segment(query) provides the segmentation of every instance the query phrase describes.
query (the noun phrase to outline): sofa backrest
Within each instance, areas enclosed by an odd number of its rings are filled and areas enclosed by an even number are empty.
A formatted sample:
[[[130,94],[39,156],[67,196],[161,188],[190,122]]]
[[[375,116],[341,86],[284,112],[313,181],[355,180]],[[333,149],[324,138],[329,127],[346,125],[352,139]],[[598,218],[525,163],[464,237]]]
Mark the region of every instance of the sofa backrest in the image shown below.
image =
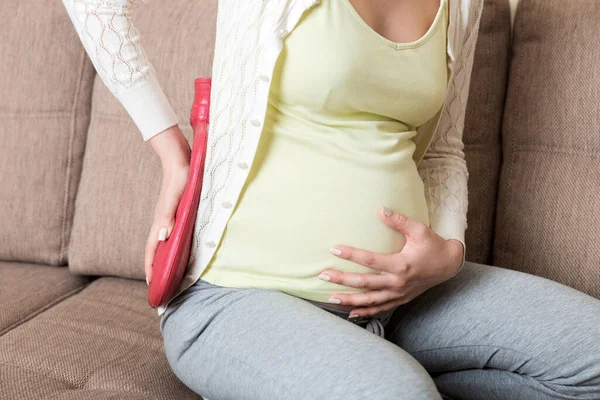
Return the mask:
[[[600,51],[599,40],[600,2],[588,0],[520,0],[516,15],[513,37],[512,57],[503,126],[503,163],[501,173],[493,254],[493,264],[543,276],[566,284],[600,298],[600,195],[600,84]]]
[[[467,260],[491,265],[496,203],[501,160],[502,162],[501,134],[508,69],[511,36],[510,7],[508,0],[485,0],[476,49],[467,107],[463,137],[465,157],[469,173],[468,186],[468,210],[467,219],[468,225],[465,239]]]
[[[76,274],[107,275],[144,279],[144,248],[152,222],[161,182],[161,165],[150,144],[142,141],[141,135],[121,105],[97,76],[94,83],[91,119],[85,151],[84,166],[77,199],[71,241],[69,248],[69,269]],[[203,1],[172,0],[140,3],[131,17],[140,33],[141,43],[167,96],[179,116],[179,125],[190,142],[192,138],[189,115],[194,95],[194,78],[211,76],[216,18],[217,0]]]
[[[0,260],[37,262],[46,264],[63,265],[67,263],[67,253],[75,198],[80,178],[87,127],[89,123],[91,92],[94,70],[60,1],[34,1],[2,0],[0,7],[0,116]]]

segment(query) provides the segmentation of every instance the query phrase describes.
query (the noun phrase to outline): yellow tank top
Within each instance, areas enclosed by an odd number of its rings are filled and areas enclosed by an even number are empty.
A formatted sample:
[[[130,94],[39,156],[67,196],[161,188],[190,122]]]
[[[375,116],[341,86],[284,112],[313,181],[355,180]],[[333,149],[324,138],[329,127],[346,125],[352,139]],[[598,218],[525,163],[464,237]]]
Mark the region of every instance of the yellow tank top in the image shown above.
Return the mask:
[[[324,0],[304,13],[299,23],[287,38],[274,70],[265,120],[258,150],[245,185],[214,256],[200,278],[220,286],[274,289],[302,298],[324,302],[334,293],[357,293],[365,290],[323,281],[317,277],[326,268],[363,273],[375,273],[379,271],[333,256],[328,248],[338,245],[347,245],[382,253],[393,253],[401,250],[405,242],[404,235],[384,225],[378,214],[382,205],[430,225],[423,184],[413,160],[415,129],[435,115],[443,105],[448,79],[446,52],[447,18],[447,0],[442,0],[433,24],[424,36],[411,43],[396,43],[380,35],[365,22],[347,0]]]

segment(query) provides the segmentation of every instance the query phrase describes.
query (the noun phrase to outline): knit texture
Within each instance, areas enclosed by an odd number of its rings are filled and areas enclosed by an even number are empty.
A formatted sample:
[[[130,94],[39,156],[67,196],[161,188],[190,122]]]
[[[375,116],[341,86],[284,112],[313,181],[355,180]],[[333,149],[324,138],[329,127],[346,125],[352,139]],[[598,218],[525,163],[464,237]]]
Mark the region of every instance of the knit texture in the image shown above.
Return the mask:
[[[132,21],[132,14],[136,5],[147,0],[63,0],[66,9],[85,49],[103,82],[121,103],[136,124],[145,142],[166,129],[178,123],[178,117],[167,99],[161,86],[157,80],[155,70],[147,58],[140,40],[140,35]]]
[[[430,218],[430,226],[434,231],[447,239],[455,238],[464,243],[464,232],[467,228],[468,190],[468,179],[469,175],[463,150],[464,144],[462,139],[465,121],[465,114],[468,98],[475,48],[477,41],[482,9],[479,2],[473,0],[470,4],[470,20],[459,45],[461,49],[460,57],[455,60],[453,75],[449,83],[447,98],[439,123],[431,142],[418,168],[419,173],[424,183]]]
[[[87,0],[70,0],[65,2],[75,19],[75,26],[98,73],[114,95],[118,96],[123,92],[149,80],[150,76],[154,71],[140,43],[140,35],[132,21],[131,16],[135,6],[144,0],[101,0],[97,1]]]

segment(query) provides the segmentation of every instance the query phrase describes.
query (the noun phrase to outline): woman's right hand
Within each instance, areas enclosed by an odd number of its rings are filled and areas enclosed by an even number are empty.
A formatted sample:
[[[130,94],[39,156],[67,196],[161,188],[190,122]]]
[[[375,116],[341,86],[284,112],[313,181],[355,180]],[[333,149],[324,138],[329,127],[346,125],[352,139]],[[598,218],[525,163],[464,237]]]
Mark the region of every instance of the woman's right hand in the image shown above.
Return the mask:
[[[169,237],[174,227],[176,211],[186,187],[190,168],[191,149],[187,140],[177,124],[151,138],[149,142],[161,160],[162,168],[162,184],[154,214],[154,220],[150,230],[145,248],[145,270],[146,280],[148,285],[152,278],[152,266],[157,248],[160,240],[164,240]]]

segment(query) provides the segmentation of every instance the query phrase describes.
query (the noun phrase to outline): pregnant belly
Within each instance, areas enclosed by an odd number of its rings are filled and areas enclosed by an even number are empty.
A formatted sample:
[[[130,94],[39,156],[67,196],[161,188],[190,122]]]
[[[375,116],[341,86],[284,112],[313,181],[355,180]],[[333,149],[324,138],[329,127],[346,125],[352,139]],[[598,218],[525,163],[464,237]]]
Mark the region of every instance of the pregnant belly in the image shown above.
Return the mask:
[[[379,216],[380,206],[385,206],[429,225],[427,208],[422,183],[412,158],[413,142],[399,145],[392,154],[378,153],[359,160],[346,151],[309,151],[288,140],[274,141],[270,145],[269,152],[253,166],[250,176],[230,219],[216,253],[201,278],[223,286],[269,288],[280,290],[299,297],[326,302],[333,293],[357,293],[366,290],[341,285],[319,279],[318,274],[327,268],[360,273],[377,273],[379,271],[332,255],[328,248],[338,245],[346,245],[381,253],[399,252],[405,244],[405,235],[384,225]]]

